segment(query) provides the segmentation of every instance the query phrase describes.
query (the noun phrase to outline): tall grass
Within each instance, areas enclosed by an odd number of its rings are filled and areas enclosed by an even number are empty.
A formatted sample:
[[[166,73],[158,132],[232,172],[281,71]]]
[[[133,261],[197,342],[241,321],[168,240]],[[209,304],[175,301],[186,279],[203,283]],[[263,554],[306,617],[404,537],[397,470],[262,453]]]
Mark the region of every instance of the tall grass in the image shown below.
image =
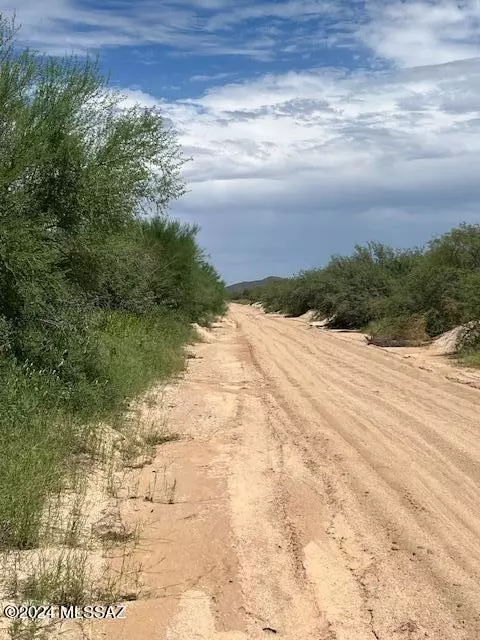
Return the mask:
[[[123,412],[129,399],[142,391],[153,381],[165,379],[182,371],[185,361],[183,345],[193,337],[190,324],[172,314],[140,317],[124,312],[110,312],[103,318],[99,342],[103,360],[103,377],[77,385],[65,386],[57,376],[47,371],[37,371],[28,363],[19,364],[12,361],[2,361],[0,368],[2,383],[0,389],[0,547],[26,549],[38,546],[43,505],[47,495],[60,491],[69,478],[65,470],[74,464],[79,453],[89,450],[92,435],[88,423],[111,417],[113,412]]]

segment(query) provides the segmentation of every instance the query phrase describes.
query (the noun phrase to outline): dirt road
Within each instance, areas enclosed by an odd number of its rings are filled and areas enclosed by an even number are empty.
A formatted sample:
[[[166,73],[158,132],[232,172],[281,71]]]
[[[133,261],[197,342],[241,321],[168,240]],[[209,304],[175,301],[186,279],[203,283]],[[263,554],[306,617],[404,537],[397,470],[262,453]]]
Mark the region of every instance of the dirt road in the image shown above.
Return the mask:
[[[171,426],[187,437],[160,447],[153,468],[142,469],[141,485],[161,469],[168,470],[164,486],[175,481],[175,499],[139,503],[138,510],[148,510],[139,550],[148,597],[130,604],[126,620],[102,626],[100,637],[178,640],[254,640],[275,637],[291,640],[479,640],[480,632],[480,391],[451,381],[439,373],[422,370],[399,357],[352,339],[349,335],[316,330],[296,320],[266,315],[253,308],[233,304],[228,317],[213,330],[212,342],[199,345],[184,380],[168,391]]]

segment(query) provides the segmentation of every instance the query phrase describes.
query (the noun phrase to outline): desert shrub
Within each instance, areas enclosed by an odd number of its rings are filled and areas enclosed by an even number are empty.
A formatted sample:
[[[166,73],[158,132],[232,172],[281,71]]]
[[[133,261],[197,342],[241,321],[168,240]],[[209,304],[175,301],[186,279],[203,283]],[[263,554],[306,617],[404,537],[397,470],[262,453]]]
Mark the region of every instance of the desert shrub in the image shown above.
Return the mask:
[[[464,224],[432,240],[423,248],[399,250],[374,242],[355,247],[350,256],[333,256],[325,267],[304,272],[281,283],[274,283],[262,289],[253,291],[253,300],[260,300],[267,311],[277,311],[290,315],[299,315],[308,309],[316,310],[319,316],[328,319],[330,327],[356,329],[367,328],[376,335],[390,338],[420,340],[435,336],[454,327],[480,318],[480,225]],[[473,342],[468,348],[470,353],[476,352]]]
[[[428,342],[429,336],[426,330],[426,321],[423,315],[414,315],[412,316],[407,316],[387,317],[372,321],[364,329],[365,333],[373,337],[379,337],[394,340],[403,340],[419,342]]]
[[[428,246],[423,259],[411,275],[409,287],[416,311],[424,313],[427,318],[427,329],[431,335],[436,335],[458,325],[480,317],[480,225],[463,225],[431,241]]]
[[[0,546],[27,547],[37,545],[40,516],[45,496],[61,487],[67,460],[74,459],[77,439],[85,433],[82,425],[122,410],[128,400],[154,380],[179,372],[184,364],[183,345],[192,338],[190,322],[207,320],[224,311],[225,286],[196,243],[197,228],[168,218],[168,204],[186,191],[181,172],[184,160],[174,132],[156,108],[122,107],[122,95],[110,88],[96,60],[39,56],[34,51],[18,51],[15,25],[0,15],[0,372],[2,379],[0,398]]]

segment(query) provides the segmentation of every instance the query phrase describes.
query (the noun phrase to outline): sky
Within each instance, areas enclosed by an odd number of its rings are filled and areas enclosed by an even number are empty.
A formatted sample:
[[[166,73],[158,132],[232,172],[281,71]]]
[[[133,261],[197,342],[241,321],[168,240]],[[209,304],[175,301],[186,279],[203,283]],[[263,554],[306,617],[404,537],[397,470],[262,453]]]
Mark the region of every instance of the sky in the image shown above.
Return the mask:
[[[16,15],[20,41],[50,55],[98,53],[113,85],[125,94],[125,103],[159,107],[175,128],[189,162],[184,167],[189,193],[172,206],[171,215],[202,226],[198,239],[227,283],[276,275],[284,276],[327,263],[330,254],[348,253],[354,244],[376,239],[397,247],[418,246],[464,221],[480,224],[480,0],[0,0],[0,13]]]

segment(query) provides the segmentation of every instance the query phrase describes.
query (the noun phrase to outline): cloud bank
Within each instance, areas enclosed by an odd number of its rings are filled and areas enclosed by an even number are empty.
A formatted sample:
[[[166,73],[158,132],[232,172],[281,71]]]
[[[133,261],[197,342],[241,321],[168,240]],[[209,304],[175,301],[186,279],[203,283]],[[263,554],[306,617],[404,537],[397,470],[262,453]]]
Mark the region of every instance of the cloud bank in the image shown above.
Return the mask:
[[[158,42],[181,54],[218,55],[218,69],[186,78],[190,85],[189,98],[164,100],[145,89],[126,90],[126,102],[159,107],[176,126],[186,154],[194,159],[185,168],[191,192],[172,209],[176,215],[202,224],[202,240],[228,282],[276,273],[281,276],[325,261],[331,253],[349,251],[353,243],[375,238],[401,246],[417,244],[463,220],[480,221],[480,191],[478,173],[480,154],[480,1],[372,0],[340,3],[316,0],[273,2],[214,0],[154,2],[150,0],[98,5],[62,0],[51,0],[39,20],[39,5],[21,0],[18,13],[29,40],[46,50],[57,51],[60,47],[87,50],[94,41],[103,48]],[[258,62],[263,72],[228,82],[234,75],[225,57],[238,54]],[[290,71],[275,72],[268,61],[283,60],[286,54],[296,57]],[[337,65],[324,52],[346,52],[355,63]],[[323,53],[305,63],[305,56],[321,49]]]
[[[466,219],[480,220],[478,166],[480,155],[480,60],[472,59],[436,65],[371,72],[310,71],[273,75],[212,89],[197,99],[162,105],[178,126],[185,151],[195,159],[186,172],[192,191],[176,210],[201,222],[225,272],[235,279],[247,266],[231,264],[231,254],[252,255],[259,268],[249,264],[249,273],[256,276],[275,256],[277,266],[283,273],[322,262],[330,252],[347,250],[353,241],[376,238],[407,245]]]

